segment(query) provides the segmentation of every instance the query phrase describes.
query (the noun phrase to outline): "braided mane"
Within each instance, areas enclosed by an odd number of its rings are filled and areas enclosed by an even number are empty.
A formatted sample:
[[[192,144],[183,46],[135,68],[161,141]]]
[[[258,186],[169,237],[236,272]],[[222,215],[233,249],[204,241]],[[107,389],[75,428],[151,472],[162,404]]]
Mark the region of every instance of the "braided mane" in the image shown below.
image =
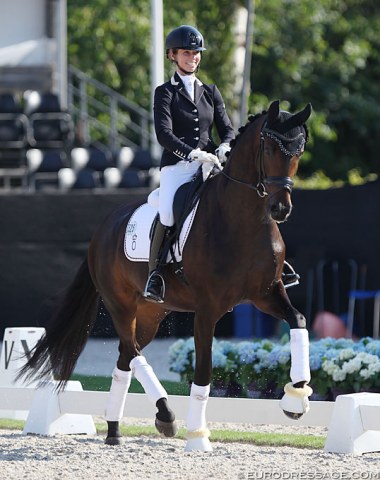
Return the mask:
[[[254,114],[256,115],[251,115],[248,117],[248,121],[245,125],[241,126],[238,130],[239,134],[236,137],[236,138],[230,141],[230,145],[231,149],[235,146],[238,141],[240,140],[241,136],[248,126],[255,122],[258,118],[267,113],[265,110],[260,113]]]

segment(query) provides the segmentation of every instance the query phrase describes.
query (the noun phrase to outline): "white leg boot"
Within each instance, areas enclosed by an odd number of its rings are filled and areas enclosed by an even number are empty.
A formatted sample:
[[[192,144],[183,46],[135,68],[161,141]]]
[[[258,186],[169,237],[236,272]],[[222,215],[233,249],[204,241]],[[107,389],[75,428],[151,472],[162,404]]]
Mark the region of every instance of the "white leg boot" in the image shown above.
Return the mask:
[[[140,382],[151,403],[158,408],[158,412],[156,415],[155,426],[160,433],[167,437],[174,437],[178,430],[174,414],[169,408],[167,402],[168,397],[167,393],[156,376],[151,366],[147,362],[144,356],[136,356],[130,363],[130,367],[137,380]]]
[[[293,385],[299,382],[309,382],[311,378],[310,374],[309,359],[309,338],[307,329],[290,329],[290,336],[291,360],[291,369],[290,374],[292,382],[285,385],[284,389],[285,393],[280,402],[280,406],[288,417],[295,419],[299,419],[305,413],[309,412],[309,397],[312,393],[312,389],[307,385],[302,388],[294,388]]]
[[[112,377],[112,381],[110,390],[106,405],[105,415],[106,421],[120,421],[122,418],[127,394],[130,386],[132,375],[132,371],[123,371],[115,367],[113,371]]]
[[[206,416],[206,410],[210,389],[210,385],[204,386],[199,386],[193,383],[191,387],[188,416],[187,419],[187,443],[185,447],[185,451],[193,451],[195,450],[205,452],[212,452],[212,447],[209,440],[210,432],[207,427]]]
[[[130,363],[130,367],[136,379],[140,382],[143,387],[146,394],[153,405],[156,405],[156,402],[161,398],[167,398],[168,397],[167,393],[156,376],[151,366],[147,362],[145,356],[137,356],[132,359]]]

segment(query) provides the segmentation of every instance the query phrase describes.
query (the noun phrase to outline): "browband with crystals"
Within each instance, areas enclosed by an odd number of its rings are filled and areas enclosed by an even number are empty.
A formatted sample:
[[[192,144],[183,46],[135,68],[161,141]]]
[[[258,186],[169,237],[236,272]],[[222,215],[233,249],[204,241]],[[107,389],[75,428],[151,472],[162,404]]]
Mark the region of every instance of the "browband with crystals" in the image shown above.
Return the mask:
[[[267,137],[273,139],[278,145],[282,153],[289,156],[293,156],[298,155],[304,151],[304,147],[306,143],[305,137],[303,133],[298,134],[296,137],[290,139],[278,133],[268,129],[263,129],[262,133]],[[296,148],[289,149],[284,146],[284,143],[289,144],[295,142],[297,142]]]

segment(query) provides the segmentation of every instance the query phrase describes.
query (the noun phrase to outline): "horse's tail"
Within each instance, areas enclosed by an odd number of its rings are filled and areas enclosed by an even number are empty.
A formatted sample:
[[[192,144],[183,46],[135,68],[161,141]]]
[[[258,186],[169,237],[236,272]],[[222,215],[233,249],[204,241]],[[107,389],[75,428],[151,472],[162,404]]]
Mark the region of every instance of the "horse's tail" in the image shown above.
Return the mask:
[[[62,300],[46,328],[46,333],[38,342],[25,365],[19,371],[18,378],[24,377],[28,380],[49,378],[53,374],[55,379],[59,380],[58,388],[63,388],[73,372],[77,361],[85,345],[95,323],[98,303],[98,294],[89,272],[87,258],[80,267],[73,281],[66,290]]]

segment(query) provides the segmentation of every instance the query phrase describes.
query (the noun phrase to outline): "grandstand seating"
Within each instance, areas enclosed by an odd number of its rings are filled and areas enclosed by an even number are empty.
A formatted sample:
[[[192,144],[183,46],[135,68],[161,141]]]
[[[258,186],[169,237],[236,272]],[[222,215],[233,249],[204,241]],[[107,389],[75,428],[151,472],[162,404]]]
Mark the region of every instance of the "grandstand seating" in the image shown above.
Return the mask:
[[[92,190],[101,187],[98,176],[97,176],[95,171],[86,168],[76,171],[74,169],[66,167],[62,169],[58,172],[58,181],[59,189],[63,192],[67,192],[71,190]]]
[[[27,117],[23,114],[21,105],[18,102],[12,93],[2,93],[0,96],[0,149],[19,149],[24,147],[26,143]]]
[[[124,188],[139,188],[148,186],[147,182],[148,178],[145,172],[142,171],[135,168],[128,168],[122,171],[115,167],[111,167],[104,171],[104,184],[107,189]]]
[[[149,150],[122,146],[116,152],[101,144],[76,145],[74,123],[70,113],[61,109],[58,96],[51,92],[26,91],[23,95],[16,95],[9,92],[0,94],[0,189],[20,188],[25,191],[31,191],[51,189],[62,192],[74,189],[103,189],[108,191],[133,188],[156,188],[159,183],[159,170],[154,161]],[[18,184],[13,180],[18,179]],[[17,161],[13,158],[17,155]]]
[[[32,191],[43,189],[45,187],[58,187],[58,171],[68,165],[68,161],[66,153],[62,150],[51,150],[29,149],[26,153],[26,157],[28,172],[28,178],[29,190]]]
[[[74,140],[74,126],[70,114],[62,110],[60,106],[58,96],[50,92],[44,93],[34,92],[30,92],[25,98],[25,113],[28,117],[27,140],[30,147],[45,148],[61,148],[66,149],[71,146]]]

